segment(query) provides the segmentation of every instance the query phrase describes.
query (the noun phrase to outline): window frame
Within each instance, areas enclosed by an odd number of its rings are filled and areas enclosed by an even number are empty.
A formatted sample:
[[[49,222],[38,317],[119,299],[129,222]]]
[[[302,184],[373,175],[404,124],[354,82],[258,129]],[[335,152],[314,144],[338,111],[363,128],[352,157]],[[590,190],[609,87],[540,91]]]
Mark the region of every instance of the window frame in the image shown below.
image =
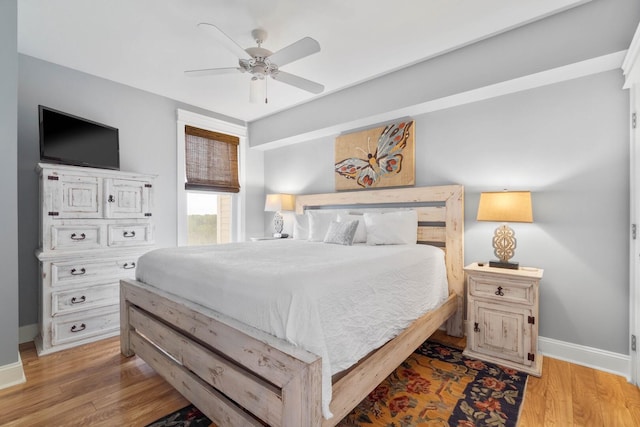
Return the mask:
[[[246,227],[246,194],[244,190],[246,179],[246,172],[245,168],[247,143],[247,127],[184,110],[178,108],[177,113],[177,227],[177,246],[186,246],[188,234],[187,225],[187,191],[185,187],[186,177],[185,154],[185,126],[191,126],[211,131],[239,137],[238,164],[238,177],[240,185],[240,193],[215,192],[216,194],[232,196],[232,213],[233,223],[231,233],[232,242],[244,240]]]

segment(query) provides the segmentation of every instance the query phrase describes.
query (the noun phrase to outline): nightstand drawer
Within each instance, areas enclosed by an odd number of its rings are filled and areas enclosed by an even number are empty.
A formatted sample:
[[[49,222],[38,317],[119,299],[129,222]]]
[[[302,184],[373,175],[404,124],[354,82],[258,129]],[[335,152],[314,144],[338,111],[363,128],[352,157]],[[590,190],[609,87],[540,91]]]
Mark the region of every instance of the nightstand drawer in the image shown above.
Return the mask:
[[[530,281],[516,280],[504,277],[496,278],[490,276],[476,275],[468,277],[468,285],[470,294],[475,297],[488,299],[498,301],[510,302],[531,305],[535,299],[535,281]]]

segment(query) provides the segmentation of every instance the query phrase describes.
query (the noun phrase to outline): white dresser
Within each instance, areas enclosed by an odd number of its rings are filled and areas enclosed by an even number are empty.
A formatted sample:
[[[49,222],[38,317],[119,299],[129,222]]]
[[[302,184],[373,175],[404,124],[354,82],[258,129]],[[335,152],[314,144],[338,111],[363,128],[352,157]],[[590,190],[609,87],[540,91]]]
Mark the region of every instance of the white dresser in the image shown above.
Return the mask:
[[[37,169],[40,181],[40,246],[36,253],[39,262],[41,276],[39,322],[40,335],[36,339],[37,353],[42,355],[119,334],[119,279],[133,278],[138,257],[152,248],[153,240],[152,206],[154,176],[92,168],[40,163]]]

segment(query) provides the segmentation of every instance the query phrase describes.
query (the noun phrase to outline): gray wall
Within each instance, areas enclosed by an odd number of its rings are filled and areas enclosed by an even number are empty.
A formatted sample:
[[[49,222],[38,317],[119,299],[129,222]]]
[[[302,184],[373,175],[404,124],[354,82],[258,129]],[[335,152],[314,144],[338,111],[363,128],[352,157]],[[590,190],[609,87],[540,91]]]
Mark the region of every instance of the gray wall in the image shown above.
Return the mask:
[[[465,185],[465,263],[494,259],[491,240],[496,224],[475,222],[479,192],[505,189],[533,191],[534,224],[513,224],[518,241],[515,259],[523,265],[545,269],[540,298],[540,334],[545,337],[628,355],[629,312],[628,247],[629,210],[628,93],[622,90],[622,77],[618,70],[414,117],[416,133],[416,186],[458,183]],[[334,192],[334,138],[330,137],[272,150],[265,151],[265,188],[269,191],[300,193]]]
[[[119,128],[121,170],[158,175],[154,202],[155,241],[160,246],[174,246],[176,242],[176,190],[177,186],[176,155],[176,109],[180,108],[241,125],[244,123],[166,98],[24,55],[19,55],[18,144],[19,232],[21,237],[19,247],[20,295],[20,326],[38,323],[38,267],[34,252],[38,245],[38,186],[35,167],[39,160],[38,105],[43,105]],[[262,172],[260,167],[258,184],[254,178],[242,190],[263,197]],[[257,217],[262,231],[263,205],[259,207],[250,205],[248,215]]]
[[[17,174],[16,162],[17,154],[17,109],[18,75],[17,36],[17,0],[0,0],[0,193],[4,205],[0,212],[0,266],[0,366],[18,362],[18,255],[17,248],[18,244]]]
[[[593,0],[588,3],[435,58],[326,96],[250,123],[251,145],[257,146],[326,128],[411,106],[497,83],[627,49],[640,19],[640,2],[636,0]]]

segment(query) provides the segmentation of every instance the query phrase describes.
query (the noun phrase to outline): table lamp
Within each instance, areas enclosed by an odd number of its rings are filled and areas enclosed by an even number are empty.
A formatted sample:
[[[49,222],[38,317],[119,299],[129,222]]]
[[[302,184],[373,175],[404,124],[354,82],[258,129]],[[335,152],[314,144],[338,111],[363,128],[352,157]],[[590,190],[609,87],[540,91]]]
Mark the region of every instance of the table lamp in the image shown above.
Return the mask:
[[[518,222],[533,223],[532,213],[531,194],[529,191],[504,191],[500,192],[481,192],[477,216],[477,221],[483,221],[504,222],[504,224],[496,228],[493,239],[494,254],[500,261],[490,261],[489,265],[493,267],[516,269],[520,268],[518,263],[508,261],[513,257],[516,247],[517,242],[515,237],[515,233],[506,223],[509,222]]]
[[[266,196],[265,209],[266,212],[275,212],[273,220],[274,233],[273,234],[274,237],[281,237],[284,223],[281,211],[292,211],[295,207],[295,196],[288,194],[269,194]]]

